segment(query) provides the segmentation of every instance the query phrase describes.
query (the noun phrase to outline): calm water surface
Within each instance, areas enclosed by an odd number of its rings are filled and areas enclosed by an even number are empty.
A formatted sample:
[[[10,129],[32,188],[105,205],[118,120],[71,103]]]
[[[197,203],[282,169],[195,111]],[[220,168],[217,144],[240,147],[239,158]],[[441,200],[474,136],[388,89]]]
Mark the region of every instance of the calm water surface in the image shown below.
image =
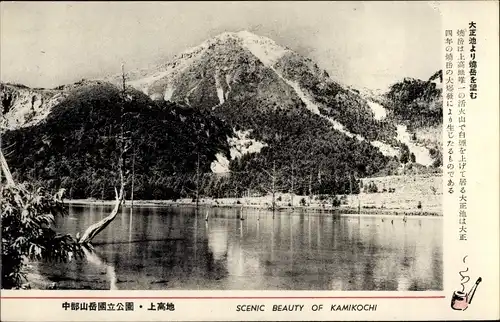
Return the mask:
[[[198,213],[192,208],[168,207],[134,207],[133,212],[125,206],[114,222],[94,239],[97,263],[79,260],[66,264],[40,264],[40,271],[61,288],[76,289],[206,289],[241,290],[443,290],[442,218],[408,218],[406,223],[399,217],[363,216],[340,216],[303,212],[282,212],[275,215],[265,210],[247,209],[201,209]],[[70,206],[70,216],[59,220],[57,229],[74,234],[84,231],[89,225],[101,219],[109,213],[111,207],[95,206]],[[204,220],[208,212],[209,220]]]

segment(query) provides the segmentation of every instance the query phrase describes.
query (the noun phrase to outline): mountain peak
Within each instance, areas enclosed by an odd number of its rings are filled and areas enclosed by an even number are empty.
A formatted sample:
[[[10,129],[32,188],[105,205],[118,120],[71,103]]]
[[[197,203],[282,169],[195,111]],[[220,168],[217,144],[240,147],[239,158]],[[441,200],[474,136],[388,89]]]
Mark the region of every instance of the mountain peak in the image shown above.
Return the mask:
[[[267,37],[258,35],[246,30],[242,30],[235,32],[225,32],[207,40],[200,45],[187,51],[189,53],[199,52],[215,45],[221,45],[228,41],[233,41],[248,50],[262,62],[265,66],[271,66],[288,51],[291,51],[287,48],[279,45],[274,41]]]
[[[252,41],[259,42],[264,42],[271,43],[275,44],[275,42],[271,39],[267,37],[258,35],[247,30],[239,30],[241,31],[229,32],[224,32],[213,37],[207,40],[209,42],[216,40],[225,40],[232,39]]]
[[[151,95],[150,89],[151,85],[159,82],[168,83],[172,83],[184,70],[197,63],[211,50],[215,48],[221,49],[223,53],[227,45],[229,47],[234,45],[238,46],[247,51],[263,64],[264,66],[273,68],[276,62],[286,54],[293,51],[283,46],[276,44],[276,42],[269,38],[255,34],[246,30],[242,30],[235,32],[224,32],[206,40],[199,45],[188,49],[177,55],[167,62],[158,66],[152,70],[148,69],[135,71],[128,73],[130,85],[142,91],[148,95]],[[121,75],[114,75],[106,79],[114,83],[121,82]],[[170,100],[171,96],[171,90],[167,90],[163,96],[165,100]]]

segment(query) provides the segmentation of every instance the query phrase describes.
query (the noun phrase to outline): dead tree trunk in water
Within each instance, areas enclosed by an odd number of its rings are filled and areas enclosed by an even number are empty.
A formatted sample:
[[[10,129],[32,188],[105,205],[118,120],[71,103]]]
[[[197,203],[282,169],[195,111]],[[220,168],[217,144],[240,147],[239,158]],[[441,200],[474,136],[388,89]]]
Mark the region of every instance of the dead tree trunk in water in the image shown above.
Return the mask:
[[[124,186],[125,186],[122,173],[120,173],[121,181],[121,185],[119,193],[115,187],[115,204],[113,209],[109,215],[100,221],[88,227],[81,237],[78,240],[79,243],[84,245],[91,246],[90,243],[95,236],[103,230],[114,220],[118,213],[123,201],[124,191]]]
[[[131,192],[131,208],[133,208],[134,198],[134,193],[135,175],[135,161],[136,151],[134,147],[134,150],[132,164],[132,175]]]
[[[294,192],[295,194],[294,185],[294,165],[292,161],[291,170],[291,199],[291,206],[293,210],[294,204]]]
[[[200,178],[199,180],[200,175],[200,171],[199,167],[200,165],[200,161],[199,150],[197,153],[197,160],[196,177],[196,209],[200,208],[199,207],[199,192]]]
[[[264,188],[268,194],[270,193],[272,197],[272,206],[271,206],[273,214],[273,219],[275,214],[276,206],[276,200],[275,198],[278,187],[277,189],[276,184],[276,174],[275,161],[273,161],[273,167],[272,174],[267,171],[268,170],[262,169],[263,173],[264,172],[269,176],[271,180],[271,184],[269,188]]]
[[[123,202],[125,186],[125,181],[123,172],[124,166],[124,156],[126,149],[125,144],[123,123],[124,107],[126,100],[126,88],[124,66],[122,63],[122,76],[123,82],[121,107],[120,124],[120,150],[118,164],[118,169],[120,181],[120,188],[119,193],[115,187],[115,203],[113,209],[110,214],[100,221],[89,226],[85,231],[80,238],[77,237],[79,243],[92,249],[91,241],[94,237],[108,226],[116,217]]]
[[[272,184],[272,210],[274,215],[276,204],[275,199],[275,195],[276,191],[275,186],[276,177],[275,172],[275,161],[273,161],[273,167]]]
[[[312,204],[312,198],[313,200],[312,191],[312,173],[311,171],[309,178],[309,201],[310,199],[309,203]]]

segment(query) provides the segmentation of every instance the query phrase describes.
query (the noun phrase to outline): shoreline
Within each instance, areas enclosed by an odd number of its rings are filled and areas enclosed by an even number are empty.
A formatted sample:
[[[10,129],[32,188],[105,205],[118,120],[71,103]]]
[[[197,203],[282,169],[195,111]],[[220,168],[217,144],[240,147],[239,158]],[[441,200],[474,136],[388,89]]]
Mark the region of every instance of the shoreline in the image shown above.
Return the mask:
[[[442,211],[430,210],[426,210],[415,208],[381,208],[371,207],[361,208],[346,206],[332,207],[329,205],[322,205],[315,205],[298,206],[290,207],[292,206],[277,205],[275,212],[299,212],[306,211],[321,214],[338,214],[342,216],[401,216],[424,217],[443,217]],[[134,200],[133,206],[180,207],[196,207],[196,203],[191,201],[154,200]],[[199,208],[233,208],[262,209],[271,211],[269,205],[263,204],[246,204],[242,203],[224,204],[214,204],[213,202],[199,201]],[[114,205],[115,201],[111,200],[80,199],[64,200],[66,205],[80,205],[89,206],[93,205],[106,206]],[[131,207],[131,200],[125,200],[123,206]]]

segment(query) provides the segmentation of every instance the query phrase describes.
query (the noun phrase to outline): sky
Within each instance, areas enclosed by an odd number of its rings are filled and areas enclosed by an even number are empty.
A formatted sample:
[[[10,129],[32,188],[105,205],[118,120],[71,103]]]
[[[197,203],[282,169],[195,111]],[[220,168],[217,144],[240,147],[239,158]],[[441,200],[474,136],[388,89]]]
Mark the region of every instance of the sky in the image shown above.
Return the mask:
[[[2,81],[19,83],[34,87],[52,87],[77,81],[83,78],[97,78],[120,72],[121,63],[125,62],[127,69],[147,68],[167,61],[177,54],[223,32],[246,30],[267,37],[313,60],[333,77],[344,84],[375,89],[383,88],[405,77],[427,79],[441,67],[441,18],[438,4],[434,2],[325,2],[55,2],[0,2],[0,9],[0,77]]]

